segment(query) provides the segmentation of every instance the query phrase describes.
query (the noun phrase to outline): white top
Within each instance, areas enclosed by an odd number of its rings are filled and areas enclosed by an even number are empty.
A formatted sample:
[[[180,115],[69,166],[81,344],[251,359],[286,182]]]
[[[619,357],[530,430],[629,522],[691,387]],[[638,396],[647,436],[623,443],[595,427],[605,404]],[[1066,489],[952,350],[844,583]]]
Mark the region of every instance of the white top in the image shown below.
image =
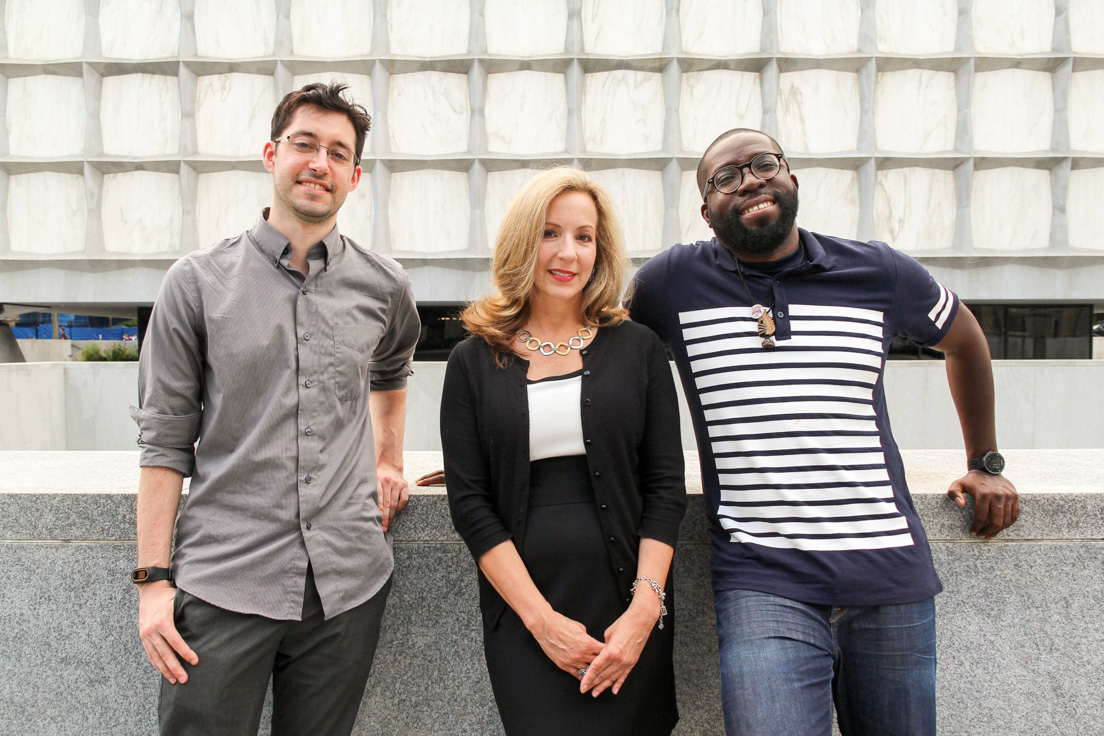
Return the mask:
[[[583,455],[585,451],[580,409],[582,378],[579,371],[561,376],[556,376],[529,383],[527,387],[529,409],[530,461],[562,456]]]

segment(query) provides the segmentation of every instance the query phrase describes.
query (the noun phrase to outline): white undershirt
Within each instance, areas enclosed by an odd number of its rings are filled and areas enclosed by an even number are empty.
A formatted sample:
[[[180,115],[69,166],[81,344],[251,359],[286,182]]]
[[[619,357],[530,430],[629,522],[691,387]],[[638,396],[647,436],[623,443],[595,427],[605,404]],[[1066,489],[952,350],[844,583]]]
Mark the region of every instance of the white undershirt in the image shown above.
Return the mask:
[[[529,410],[530,461],[549,458],[585,454],[580,409],[582,377],[578,373],[565,377],[554,377],[541,380],[527,385]]]

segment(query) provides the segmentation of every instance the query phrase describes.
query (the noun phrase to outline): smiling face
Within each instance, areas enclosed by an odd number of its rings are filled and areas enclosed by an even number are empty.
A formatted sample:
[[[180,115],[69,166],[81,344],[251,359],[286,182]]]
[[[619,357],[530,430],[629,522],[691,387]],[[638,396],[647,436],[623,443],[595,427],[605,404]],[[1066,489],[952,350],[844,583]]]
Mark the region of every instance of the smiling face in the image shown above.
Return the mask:
[[[278,141],[266,143],[263,155],[264,166],[274,175],[273,213],[279,219],[288,218],[312,225],[332,222],[347,196],[359,183],[361,168],[351,163],[340,165],[331,159],[328,148],[323,147],[312,153],[306,154],[299,152],[284,137],[290,135],[305,135],[321,146],[343,148],[351,152],[355,150],[356,135],[352,124],[346,115],[311,105],[304,105],[296,111],[289,124],[280,134]]]
[[[596,234],[598,226],[598,211],[593,198],[587,192],[569,191],[555,197],[549,206],[537,255],[537,268],[534,280],[532,297],[535,302],[544,299],[576,302],[581,310],[583,291],[592,274],[597,254]]]
[[[783,160],[778,174],[767,181],[758,178],[745,168],[742,182],[735,192],[726,194],[707,184],[701,213],[721,243],[742,259],[766,261],[784,257],[797,248],[799,235],[795,223],[798,207],[798,181],[790,172],[788,162]],[[765,152],[782,153],[767,136],[754,132],[740,132],[722,140],[706,153],[703,163],[707,176],[712,177],[714,173],[725,166],[747,164],[757,155]]]

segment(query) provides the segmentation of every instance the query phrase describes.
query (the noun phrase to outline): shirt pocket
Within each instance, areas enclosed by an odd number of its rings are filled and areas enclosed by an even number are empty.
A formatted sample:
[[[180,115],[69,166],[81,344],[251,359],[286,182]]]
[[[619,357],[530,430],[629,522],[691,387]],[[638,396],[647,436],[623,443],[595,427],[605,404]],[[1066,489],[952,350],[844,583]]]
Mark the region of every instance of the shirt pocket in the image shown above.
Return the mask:
[[[368,381],[370,360],[380,337],[380,327],[372,325],[334,325],[335,383],[336,397],[341,401],[354,401],[360,398]]]

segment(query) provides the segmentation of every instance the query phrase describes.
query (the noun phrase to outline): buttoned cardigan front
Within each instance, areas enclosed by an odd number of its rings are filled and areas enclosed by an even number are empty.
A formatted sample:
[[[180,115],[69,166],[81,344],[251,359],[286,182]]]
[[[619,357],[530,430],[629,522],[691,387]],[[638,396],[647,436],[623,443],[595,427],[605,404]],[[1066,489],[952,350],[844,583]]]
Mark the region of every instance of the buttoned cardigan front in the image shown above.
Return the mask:
[[[583,363],[580,409],[587,465],[612,569],[627,601],[635,574],[641,536],[674,546],[685,509],[684,461],[681,447],[678,405],[671,372],[662,343],[647,327],[629,322],[599,329],[590,344],[580,351]],[[513,358],[505,369],[496,364],[493,350],[482,338],[471,337],[453,349],[446,371],[441,408],[441,434],[450,510],[456,528],[476,560],[492,548],[511,538],[519,548],[524,538],[529,489],[529,423],[542,421],[540,416],[529,416],[527,393],[528,360]],[[480,572],[480,603],[485,618],[493,627],[506,604]]]

